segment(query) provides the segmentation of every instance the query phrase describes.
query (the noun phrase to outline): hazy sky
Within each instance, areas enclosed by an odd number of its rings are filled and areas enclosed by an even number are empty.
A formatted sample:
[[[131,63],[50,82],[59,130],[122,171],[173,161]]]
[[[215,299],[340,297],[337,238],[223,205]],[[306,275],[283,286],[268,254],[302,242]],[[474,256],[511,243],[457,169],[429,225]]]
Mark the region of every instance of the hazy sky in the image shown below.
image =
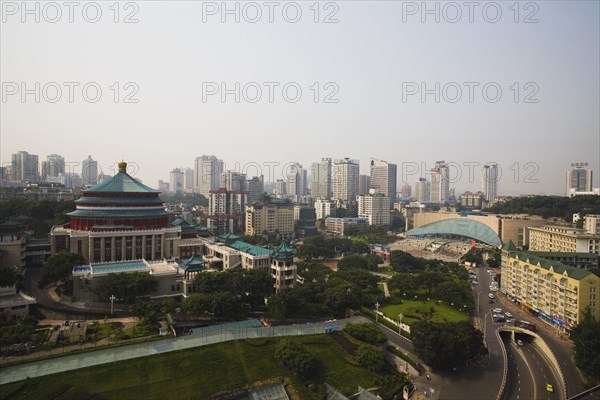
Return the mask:
[[[438,160],[452,161],[456,191],[478,190],[482,164],[497,161],[503,171],[498,190],[503,194],[564,194],[565,172],[571,162],[588,161],[595,174],[594,187],[600,173],[599,1],[591,1],[473,2],[472,8],[462,2],[428,2],[424,11],[422,1],[253,2],[149,1],[123,2],[76,2],[72,9],[62,3],[2,1],[0,76],[2,82],[0,162],[10,163],[10,154],[23,149],[44,158],[56,152],[75,164],[92,154],[106,174],[122,158],[139,166],[135,175],[153,187],[175,167],[192,167],[194,158],[209,153],[224,160],[228,169],[239,169],[251,162],[260,164],[268,181],[281,178],[285,163],[299,161],[306,168],[322,157],[360,159],[362,174],[369,174],[368,161],[372,157],[398,163],[399,180],[412,183]],[[469,179],[469,165],[473,165],[474,178]],[[95,103],[97,87],[103,92]]]

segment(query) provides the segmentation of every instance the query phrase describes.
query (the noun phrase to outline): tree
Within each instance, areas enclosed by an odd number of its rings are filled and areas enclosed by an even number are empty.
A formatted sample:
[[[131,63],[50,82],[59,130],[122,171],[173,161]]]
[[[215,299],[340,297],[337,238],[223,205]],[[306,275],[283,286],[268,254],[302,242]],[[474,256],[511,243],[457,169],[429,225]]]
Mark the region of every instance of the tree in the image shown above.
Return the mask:
[[[296,340],[285,338],[278,342],[275,347],[275,359],[293,372],[296,376],[302,380],[305,380],[315,373],[316,369],[316,358],[308,351],[309,350]]]
[[[388,288],[392,290],[398,290],[401,295],[412,296],[414,292],[418,289],[418,283],[416,277],[411,274],[407,273],[400,273],[393,276],[388,282]]]
[[[353,284],[345,283],[326,289],[325,292],[325,303],[333,316],[340,318],[344,317],[348,309],[357,309],[360,305],[359,300],[356,294],[358,290]]]
[[[344,332],[345,332],[357,339],[370,344],[380,344],[386,341],[386,337],[379,328],[373,323],[368,322],[366,323],[348,323],[344,328]]]
[[[337,265],[338,269],[341,270],[348,268],[364,269],[369,270],[370,268],[369,264],[366,258],[362,256],[358,255],[351,254],[346,256],[339,261]]]
[[[359,365],[360,365],[374,372],[379,372],[384,368],[385,364],[384,357],[383,353],[381,349],[371,345],[360,345],[355,353],[355,357]]]
[[[374,254],[369,254],[365,256],[363,256],[366,260],[368,265],[368,269],[372,271],[377,271],[379,265],[384,263],[384,262],[381,256]]]
[[[427,271],[420,273],[417,277],[417,282],[420,286],[426,290],[426,295],[430,296],[433,289],[434,289],[440,284],[446,280],[444,276],[436,272],[432,271]]]
[[[112,295],[126,303],[133,303],[135,299],[149,295],[158,288],[158,280],[153,276],[149,274],[140,272],[133,272],[131,273],[120,273],[110,274],[102,279],[96,292],[100,298],[107,302]]]
[[[370,248],[367,243],[361,241],[355,240],[353,241],[350,249],[351,253],[358,254],[362,255],[370,252]]]
[[[469,360],[474,359],[481,355],[486,354],[487,350],[484,345],[482,332],[474,327],[467,321],[463,321],[455,323],[433,323],[426,321],[416,321],[411,327],[411,334],[415,350],[418,356],[428,365],[437,370],[443,370],[465,364]]]
[[[44,264],[42,272],[42,277],[39,283],[39,287],[44,287],[52,283],[58,282],[62,282],[66,284],[72,281],[72,273],[74,267],[84,265],[86,260],[80,254],[63,252],[59,252],[49,257]]]
[[[598,371],[600,371],[600,321],[595,321],[588,305],[584,311],[581,322],[572,330],[570,337],[575,346],[575,363],[587,376],[596,381],[598,380]]]

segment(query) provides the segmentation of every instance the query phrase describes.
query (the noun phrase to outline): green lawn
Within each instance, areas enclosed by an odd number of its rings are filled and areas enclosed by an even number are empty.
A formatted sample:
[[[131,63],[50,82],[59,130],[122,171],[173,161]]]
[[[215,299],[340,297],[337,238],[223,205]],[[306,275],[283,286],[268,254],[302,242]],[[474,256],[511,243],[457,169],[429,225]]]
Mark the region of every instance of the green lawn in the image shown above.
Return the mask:
[[[456,308],[444,303],[439,304],[434,300],[423,301],[417,300],[404,300],[402,304],[390,305],[379,309],[384,315],[397,321],[400,313],[404,315],[402,322],[409,325],[421,319],[430,314],[430,318],[432,322],[456,322],[470,320],[468,315],[465,311],[460,311]]]
[[[27,400],[52,398],[61,399],[89,398],[92,393],[106,399],[175,399],[206,398],[218,392],[248,387],[257,382],[278,381],[285,377],[291,381],[300,399],[320,399],[320,395],[307,389],[306,383],[298,382],[281,366],[273,358],[274,347],[278,338],[240,340],[110,364],[106,364],[28,380],[25,386],[10,398]],[[319,386],[320,392],[325,381],[345,394],[355,393],[358,385],[365,387],[384,386],[383,397],[388,399],[400,386],[401,378],[391,370],[376,374],[357,365],[354,359],[329,334],[298,337],[318,360],[318,373],[311,381]],[[11,392],[25,383],[18,382],[0,386],[0,398],[4,398]]]

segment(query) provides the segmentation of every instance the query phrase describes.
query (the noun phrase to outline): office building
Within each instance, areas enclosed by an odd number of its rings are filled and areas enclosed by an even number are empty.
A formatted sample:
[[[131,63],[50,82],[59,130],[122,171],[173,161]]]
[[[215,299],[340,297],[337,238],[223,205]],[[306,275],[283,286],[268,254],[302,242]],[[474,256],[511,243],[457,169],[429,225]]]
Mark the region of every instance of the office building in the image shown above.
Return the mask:
[[[183,193],[184,189],[184,179],[185,177],[183,172],[180,168],[176,168],[171,170],[169,176],[169,188],[168,192],[174,194],[179,194]]]
[[[582,192],[588,192],[593,193],[592,185],[593,183],[592,177],[593,178],[592,170],[585,169],[589,163],[572,163],[571,165],[572,169],[568,170],[566,174],[566,194],[571,197],[573,193]]]
[[[41,180],[45,182],[58,182],[58,176],[65,173],[65,162],[64,157],[57,154],[51,154],[46,157],[46,161],[42,161],[41,176]]]
[[[408,183],[404,182],[401,187],[400,192],[400,198],[403,200],[410,200],[412,196],[412,188]]]
[[[369,222],[368,218],[356,218],[348,217],[342,218],[330,217],[325,218],[325,228],[326,232],[336,235],[343,236],[349,234],[359,233],[367,231],[369,227]]]
[[[460,202],[461,206],[465,208],[476,209],[482,209],[485,197],[484,193],[480,192],[473,193],[468,191],[461,194],[460,198]]]
[[[239,172],[229,170],[221,173],[220,178],[219,189],[224,187],[227,191],[240,192],[247,192],[246,183],[246,175]]]
[[[187,193],[194,193],[194,169],[190,168],[186,168],[182,170],[184,174],[184,192]]]

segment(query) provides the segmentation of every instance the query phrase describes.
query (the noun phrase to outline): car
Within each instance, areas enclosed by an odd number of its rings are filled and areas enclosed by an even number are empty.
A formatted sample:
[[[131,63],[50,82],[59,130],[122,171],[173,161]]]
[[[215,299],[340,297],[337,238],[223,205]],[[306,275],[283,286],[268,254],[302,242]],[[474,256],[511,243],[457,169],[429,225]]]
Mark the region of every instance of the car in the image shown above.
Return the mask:
[[[495,297],[493,293],[489,293],[488,296],[490,299],[494,299]]]
[[[490,288],[490,290],[495,292],[499,290],[498,289],[497,287],[492,287],[494,288]]]
[[[491,298],[487,301],[491,304],[495,303],[493,302],[495,301]]]
[[[474,285],[478,285],[479,282],[477,280],[473,280],[472,283]]]
[[[498,308],[494,308],[492,311],[495,313],[500,314],[502,313],[502,309],[497,307]]]
[[[516,342],[518,346],[523,346],[524,344],[522,340],[517,340]]]
[[[552,393],[554,392],[553,385],[548,383],[547,382],[546,387],[547,392]]]
[[[505,312],[505,316],[510,318],[513,317],[513,314],[509,312]]]

